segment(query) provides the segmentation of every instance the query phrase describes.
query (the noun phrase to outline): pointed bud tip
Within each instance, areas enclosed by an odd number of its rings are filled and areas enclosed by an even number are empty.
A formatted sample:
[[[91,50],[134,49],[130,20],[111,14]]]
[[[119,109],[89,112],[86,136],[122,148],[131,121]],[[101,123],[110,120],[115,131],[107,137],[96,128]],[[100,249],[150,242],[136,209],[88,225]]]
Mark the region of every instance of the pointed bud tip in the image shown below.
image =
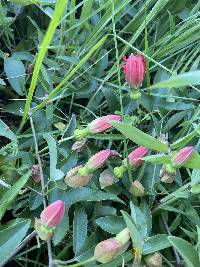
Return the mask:
[[[54,227],[58,225],[61,221],[64,215],[65,204],[64,203],[62,200],[58,200],[52,203],[47,207],[43,210],[40,216],[42,224],[43,224],[49,227]]]
[[[176,168],[180,167],[186,163],[191,157],[194,150],[192,146],[188,147],[186,147],[182,149],[178,152],[175,155],[172,159],[171,162],[172,162],[172,166]]]

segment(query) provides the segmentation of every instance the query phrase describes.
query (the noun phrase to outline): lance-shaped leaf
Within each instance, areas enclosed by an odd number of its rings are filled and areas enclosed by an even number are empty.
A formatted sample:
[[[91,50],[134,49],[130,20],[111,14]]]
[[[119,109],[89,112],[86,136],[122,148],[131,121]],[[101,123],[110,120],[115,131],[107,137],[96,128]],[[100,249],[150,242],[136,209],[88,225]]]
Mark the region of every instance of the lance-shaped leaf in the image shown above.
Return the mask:
[[[150,149],[162,152],[167,152],[168,150],[168,146],[155,138],[145,133],[133,126],[125,123],[112,121],[111,124],[126,137],[128,138],[137,144],[141,146],[144,146]]]

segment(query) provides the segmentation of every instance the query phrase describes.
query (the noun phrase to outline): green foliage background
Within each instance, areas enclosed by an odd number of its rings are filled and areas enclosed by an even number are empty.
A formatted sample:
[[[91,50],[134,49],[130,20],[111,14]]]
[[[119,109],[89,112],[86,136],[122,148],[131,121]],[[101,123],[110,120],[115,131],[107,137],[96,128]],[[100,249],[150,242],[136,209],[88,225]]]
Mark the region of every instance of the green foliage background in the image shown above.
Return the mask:
[[[200,48],[200,1],[172,0],[85,0],[81,1],[71,0],[49,1],[15,0],[11,1],[0,1],[0,27],[1,31],[0,52],[0,133],[1,137],[0,162],[1,179],[11,188],[0,186],[0,267],[10,254],[33,229],[34,217],[38,217],[43,209],[40,184],[35,184],[30,177],[31,165],[37,164],[33,131],[30,122],[31,117],[35,130],[45,177],[45,193],[49,202],[59,199],[65,201],[66,213],[62,222],[56,230],[53,241],[53,254],[56,259],[65,260],[84,261],[93,255],[95,244],[114,235],[127,226],[131,229],[133,244],[141,248],[143,256],[161,250],[163,257],[163,266],[175,266],[177,260],[171,246],[177,249],[186,266],[199,266],[199,233],[200,221],[199,212],[200,172],[199,155],[195,154],[191,162],[178,172],[174,183],[168,185],[160,182],[159,175],[161,165],[170,159],[160,157],[155,158],[155,153],[146,158],[145,163],[133,173],[126,174],[124,178],[113,186],[101,190],[98,180],[100,171],[96,171],[93,179],[87,187],[70,190],[63,182],[64,175],[77,164],[86,162],[90,156],[102,149],[110,148],[115,149],[125,158],[137,144],[144,146],[143,142],[160,153],[167,152],[165,145],[159,141],[160,135],[165,135],[174,151],[191,144],[199,152],[200,78],[199,72]],[[146,78],[141,89],[142,97],[137,103],[129,98],[130,88],[125,82],[120,66],[123,55],[138,52],[145,56],[147,67]],[[90,137],[83,152],[79,153],[71,151],[73,141],[72,137],[75,129],[83,127],[97,117],[113,113],[123,115],[123,125],[113,124],[114,130],[105,134]],[[46,243],[41,241],[39,249],[35,239],[14,257],[13,262],[16,266],[48,266]],[[140,202],[129,193],[130,182],[135,179],[140,180],[145,188],[145,195]],[[113,267],[133,263],[133,254],[130,246],[130,250],[110,263],[100,265]],[[120,165],[121,160],[111,161],[107,165],[112,168]],[[144,137],[136,130],[142,131],[149,135]],[[96,262],[86,266],[97,266]],[[17,237],[13,242],[13,232]]]

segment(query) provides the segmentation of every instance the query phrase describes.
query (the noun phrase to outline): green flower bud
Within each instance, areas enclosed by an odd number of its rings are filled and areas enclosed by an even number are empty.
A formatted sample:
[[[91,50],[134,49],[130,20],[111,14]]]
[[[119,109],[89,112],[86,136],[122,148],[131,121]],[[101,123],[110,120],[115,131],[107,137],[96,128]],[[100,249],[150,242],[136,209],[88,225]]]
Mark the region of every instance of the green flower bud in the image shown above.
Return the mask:
[[[135,196],[136,197],[142,197],[144,194],[144,188],[142,184],[137,180],[135,180],[131,185],[130,190],[129,188],[129,192]]]
[[[162,267],[162,257],[160,253],[158,252],[153,253],[155,254],[148,255],[145,259],[145,261],[148,267]]]

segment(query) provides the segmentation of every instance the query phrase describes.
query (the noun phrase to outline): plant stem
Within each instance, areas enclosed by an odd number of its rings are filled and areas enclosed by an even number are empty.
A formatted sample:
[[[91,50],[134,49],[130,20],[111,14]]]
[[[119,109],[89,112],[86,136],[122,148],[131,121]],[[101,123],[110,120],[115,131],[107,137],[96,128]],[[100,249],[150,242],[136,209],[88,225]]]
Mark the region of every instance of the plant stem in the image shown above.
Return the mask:
[[[76,263],[76,264],[67,265],[67,267],[75,267],[82,266],[88,263],[95,261],[95,257],[92,257],[84,261]],[[57,265],[57,267],[64,267],[64,265]],[[61,261],[58,262],[61,264]],[[65,264],[64,261],[63,263]],[[55,262],[56,264],[56,261]]]
[[[44,194],[45,187],[43,171],[42,166],[41,159],[39,153],[38,145],[36,135],[34,126],[33,121],[31,115],[30,117],[30,122],[32,130],[35,146],[36,157],[37,157],[40,173],[41,180],[42,194]],[[52,253],[51,241],[49,240],[45,241],[47,242],[48,255],[49,263],[49,267],[52,267],[53,258]],[[43,197],[43,205],[45,209],[47,206],[47,201],[45,197]]]
[[[173,246],[172,245],[172,249],[176,260],[177,267],[181,267],[182,265],[181,260],[176,248]],[[170,234],[171,236],[171,232],[166,220],[164,214],[161,214],[161,217],[164,225],[169,236]]]

